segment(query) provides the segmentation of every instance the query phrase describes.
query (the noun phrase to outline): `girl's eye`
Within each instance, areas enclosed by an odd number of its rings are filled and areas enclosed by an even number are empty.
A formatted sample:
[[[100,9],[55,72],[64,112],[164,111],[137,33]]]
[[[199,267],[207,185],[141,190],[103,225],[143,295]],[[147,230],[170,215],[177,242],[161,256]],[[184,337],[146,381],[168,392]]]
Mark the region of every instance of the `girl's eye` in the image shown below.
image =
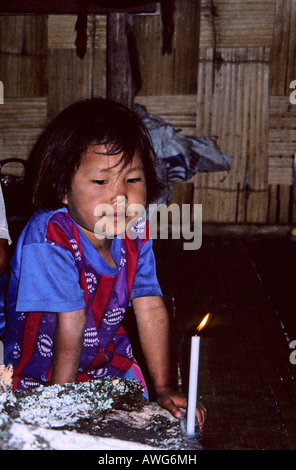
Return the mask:
[[[127,179],[128,183],[135,183],[140,181],[143,179],[140,177],[136,177],[138,178],[129,178],[128,181]]]
[[[108,183],[108,180],[93,180],[92,182],[95,184],[99,185],[103,185]]]

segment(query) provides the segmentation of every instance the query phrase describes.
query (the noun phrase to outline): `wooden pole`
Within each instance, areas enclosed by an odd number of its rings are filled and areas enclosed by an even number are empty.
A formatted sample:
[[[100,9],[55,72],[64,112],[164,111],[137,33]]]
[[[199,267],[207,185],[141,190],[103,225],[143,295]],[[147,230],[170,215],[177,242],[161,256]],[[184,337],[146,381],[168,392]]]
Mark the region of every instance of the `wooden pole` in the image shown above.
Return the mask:
[[[117,101],[129,107],[132,107],[134,99],[134,90],[129,57],[128,52],[127,35],[126,33],[130,15],[125,12],[113,12],[108,14],[107,19],[107,98]]]

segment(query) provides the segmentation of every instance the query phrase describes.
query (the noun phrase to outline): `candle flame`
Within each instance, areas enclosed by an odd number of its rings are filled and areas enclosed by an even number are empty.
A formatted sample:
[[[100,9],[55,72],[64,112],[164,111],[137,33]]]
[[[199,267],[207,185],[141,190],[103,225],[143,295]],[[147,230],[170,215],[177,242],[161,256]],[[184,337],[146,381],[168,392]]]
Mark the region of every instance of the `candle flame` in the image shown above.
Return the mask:
[[[197,332],[201,331],[202,328],[204,328],[209,318],[210,314],[208,313],[207,313],[200,323],[197,327],[197,329],[196,327]]]

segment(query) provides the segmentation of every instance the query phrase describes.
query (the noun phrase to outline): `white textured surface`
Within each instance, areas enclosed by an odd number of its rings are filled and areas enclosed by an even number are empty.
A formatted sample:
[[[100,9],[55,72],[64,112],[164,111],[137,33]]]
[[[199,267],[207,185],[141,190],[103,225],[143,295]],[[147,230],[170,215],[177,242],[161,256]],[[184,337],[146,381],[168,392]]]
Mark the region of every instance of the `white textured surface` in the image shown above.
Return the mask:
[[[34,450],[40,449],[40,439],[44,439],[44,448],[48,447],[49,449],[56,450],[154,450],[158,448],[134,442],[110,438],[106,438],[94,436],[68,431],[62,431],[40,428],[35,428],[28,425],[17,423],[13,423],[10,429],[11,437],[9,443],[10,447],[15,447],[22,448],[22,450]]]

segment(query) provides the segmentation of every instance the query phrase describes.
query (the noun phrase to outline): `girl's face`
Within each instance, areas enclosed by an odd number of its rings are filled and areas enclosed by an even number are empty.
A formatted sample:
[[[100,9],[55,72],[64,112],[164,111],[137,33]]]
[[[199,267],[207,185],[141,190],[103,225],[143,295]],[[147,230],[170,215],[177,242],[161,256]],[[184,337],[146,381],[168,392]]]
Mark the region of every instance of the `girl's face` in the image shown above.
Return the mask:
[[[64,202],[67,206],[71,216],[95,247],[100,247],[103,239],[124,233],[128,225],[139,214],[134,204],[145,207],[146,201],[146,184],[143,166],[140,156],[136,153],[128,166],[122,170],[123,162],[119,163],[122,157],[122,153],[115,155],[104,155],[106,148],[102,145],[93,145],[88,148],[72,181],[71,189],[65,197]],[[101,231],[105,236],[95,234],[95,228],[100,227]]]

